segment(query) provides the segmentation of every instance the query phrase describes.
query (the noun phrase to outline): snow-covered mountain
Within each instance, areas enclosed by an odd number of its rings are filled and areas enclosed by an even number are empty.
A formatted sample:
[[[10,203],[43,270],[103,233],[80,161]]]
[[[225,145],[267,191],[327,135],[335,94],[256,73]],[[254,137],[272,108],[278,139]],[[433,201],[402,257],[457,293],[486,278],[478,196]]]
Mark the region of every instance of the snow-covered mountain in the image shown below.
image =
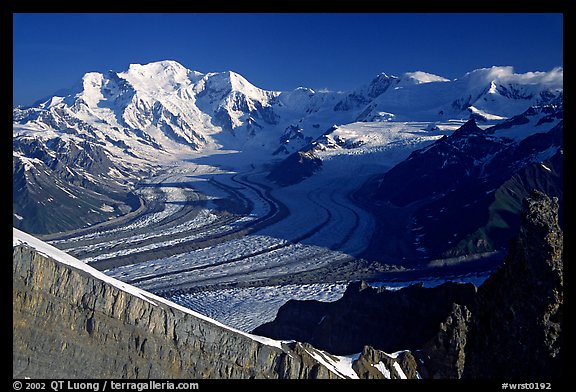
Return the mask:
[[[162,61],[144,65],[132,64],[127,71],[102,73],[92,72],[85,74],[81,82],[66,95],[52,97],[30,108],[14,108],[14,136],[35,132],[45,135],[49,131],[70,134],[102,145],[111,152],[123,151],[142,158],[165,152],[197,150],[218,145],[227,148],[245,144],[264,146],[275,152],[279,142],[298,138],[293,129],[300,129],[303,136],[316,138],[331,125],[372,120],[433,121],[474,116],[490,120],[507,118],[522,112],[534,104],[546,102],[562,94],[562,69],[516,75],[511,67],[495,67],[473,71],[454,81],[420,71],[407,73],[399,77],[382,73],[367,84],[349,92],[317,92],[303,87],[289,92],[266,91],[256,87],[239,74],[230,72],[204,74],[189,70],[175,61]]]
[[[494,67],[475,70],[466,74],[462,78],[450,81],[440,77],[419,72],[405,74],[403,78],[396,80],[393,87],[385,94],[380,95],[368,104],[357,119],[361,121],[370,121],[393,118],[398,121],[425,121],[474,118],[481,121],[502,120],[523,112],[530,106],[546,103],[562,94],[563,79],[563,71],[560,67],[548,72],[538,72],[522,74],[515,74],[512,67]]]
[[[255,150],[260,157],[278,158],[300,150],[329,131],[334,124],[342,125],[357,122],[422,121],[432,129],[437,122],[471,118],[492,123],[510,118],[537,104],[541,105],[562,98],[562,67],[546,72],[515,74],[511,67],[494,67],[472,71],[456,81],[419,71],[406,73],[399,77],[382,73],[366,84],[348,92],[319,92],[303,87],[287,92],[267,91],[257,87],[235,72],[205,73],[190,70],[175,61],[166,60],[143,65],[133,64],[124,72],[89,72],[73,87],[27,108],[13,108],[13,162],[14,184],[14,225],[37,233],[55,230],[34,219],[21,219],[41,204],[55,213],[74,207],[77,222],[66,222],[64,215],[52,222],[61,229],[68,229],[108,219],[139,206],[132,193],[133,185],[157,169],[167,160],[178,160],[182,155],[220,150]]]

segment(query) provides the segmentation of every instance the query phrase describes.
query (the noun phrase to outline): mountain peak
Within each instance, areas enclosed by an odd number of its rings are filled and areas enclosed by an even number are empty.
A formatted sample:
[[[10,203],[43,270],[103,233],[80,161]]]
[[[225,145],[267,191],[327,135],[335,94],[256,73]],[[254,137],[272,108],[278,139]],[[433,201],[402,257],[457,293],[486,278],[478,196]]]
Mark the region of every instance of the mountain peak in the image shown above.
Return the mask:
[[[398,81],[398,77],[393,75],[389,75],[383,72],[379,74],[370,82],[367,93],[370,98],[375,98],[383,93],[390,87],[392,83]]]
[[[170,60],[164,60],[145,64],[130,64],[129,68],[126,72],[117,73],[118,76],[128,81],[138,90],[149,90],[156,91],[161,90],[168,91],[172,91],[195,82],[204,75],[199,72],[189,70],[176,61]]]
[[[153,62],[145,64],[137,64],[139,63],[130,64],[128,72],[131,72],[149,75],[152,74],[159,74],[163,72],[185,73],[189,70],[179,63],[173,60],[163,60],[161,61]]]
[[[371,80],[370,85],[379,84],[384,82],[385,83],[389,83],[394,80],[396,80],[399,78],[396,76],[382,72],[378,74]]]
[[[211,92],[211,98],[220,100],[225,98],[229,94],[234,93],[238,93],[256,101],[267,102],[269,94],[273,94],[275,92],[265,91],[251,84],[248,80],[238,73],[231,71],[224,71],[226,72],[210,73],[206,74],[195,86],[194,89],[201,94],[206,94],[202,91]]]
[[[460,136],[474,134],[482,133],[484,132],[481,128],[477,126],[476,120],[472,118],[472,119],[469,120],[459,128],[451,135],[454,136]]]
[[[397,78],[395,75],[388,75],[388,74],[384,72],[381,72],[375,76],[374,80],[384,79]]]
[[[81,95],[83,100],[88,106],[92,107],[96,106],[102,97],[101,90],[104,78],[103,74],[96,72],[89,72],[84,75],[82,79],[83,89]]]
[[[257,88],[248,81],[248,80],[241,75],[235,72],[231,71],[227,71],[220,74],[226,77],[229,81],[233,91],[242,91],[247,88],[251,89],[252,88]]]

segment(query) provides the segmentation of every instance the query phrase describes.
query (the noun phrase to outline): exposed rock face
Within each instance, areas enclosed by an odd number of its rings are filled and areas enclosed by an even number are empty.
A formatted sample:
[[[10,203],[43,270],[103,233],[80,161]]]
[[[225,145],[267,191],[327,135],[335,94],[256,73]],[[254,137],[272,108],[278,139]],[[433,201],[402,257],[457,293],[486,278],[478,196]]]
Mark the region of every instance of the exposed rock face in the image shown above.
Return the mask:
[[[391,355],[375,349],[366,345],[353,365],[353,368],[361,379],[414,379],[421,378],[417,370],[417,362],[413,355],[408,350]]]
[[[93,225],[127,213],[138,208],[139,202],[130,185],[142,172],[135,170],[126,170],[112,161],[101,146],[87,141],[68,142],[59,137],[46,140],[39,140],[24,136],[18,137],[14,136],[13,141],[13,226],[31,233],[44,234],[75,229],[88,225]]]
[[[468,330],[465,350],[466,360],[463,377],[470,378],[521,378],[529,375],[532,380],[548,380],[561,377],[563,372],[562,349],[563,277],[563,234],[558,224],[558,200],[549,198],[541,192],[536,191],[524,201],[520,235],[512,245],[503,267],[494,274],[479,288],[477,301]]]
[[[420,373],[426,378],[448,378],[529,379],[535,381],[549,381],[563,376],[562,330],[563,296],[563,235],[558,223],[558,199],[552,199],[538,191],[534,191],[529,198],[524,199],[519,236],[513,243],[502,267],[486,280],[479,288],[475,300],[469,308],[454,304],[452,313],[441,326],[438,335],[424,346],[424,350],[416,355],[426,363]]]
[[[424,346],[424,350],[414,354],[426,364],[421,370],[423,378],[446,379],[457,379],[461,378],[464,368],[465,362],[465,352],[466,340],[471,314],[466,306],[457,304],[453,304],[452,312],[440,326],[438,334]]]
[[[475,293],[475,287],[470,284],[447,283],[433,288],[425,288],[419,285],[414,285],[396,291],[373,288],[364,283],[358,282],[350,284],[343,297],[337,301],[329,303],[317,301],[289,301],[279,309],[276,319],[255,329],[254,333],[276,339],[292,339],[308,342],[321,349],[337,354],[344,355],[361,351],[366,344],[386,352],[421,348],[425,342],[435,336],[439,325],[450,313],[453,303],[471,304]]]
[[[186,312],[152,295],[136,296],[126,289],[128,285],[119,287],[97,278],[87,272],[62,263],[44,255],[26,244],[14,246],[13,257],[13,376],[17,378],[29,377],[34,378],[338,378],[343,376],[314,358],[322,353],[310,346],[294,342],[276,347],[273,341],[268,345],[266,339],[243,334]]]
[[[315,172],[321,169],[323,161],[314,155],[313,151],[305,150],[297,151],[275,165],[268,176],[269,179],[283,186],[286,186],[298,183],[311,176]]]

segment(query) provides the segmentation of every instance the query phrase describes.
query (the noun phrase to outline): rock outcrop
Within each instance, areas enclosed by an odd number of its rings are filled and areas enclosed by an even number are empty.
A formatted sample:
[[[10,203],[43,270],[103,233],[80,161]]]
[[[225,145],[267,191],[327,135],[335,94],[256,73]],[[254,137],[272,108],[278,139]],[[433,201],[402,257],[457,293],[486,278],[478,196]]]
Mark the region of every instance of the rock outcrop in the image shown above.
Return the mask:
[[[452,311],[445,321],[440,324],[438,334],[432,339],[424,345],[424,349],[415,353],[421,363],[426,364],[420,368],[422,378],[445,379],[460,379],[464,370],[465,362],[465,350],[468,327],[471,317],[471,313],[465,305],[453,304]]]
[[[446,283],[433,288],[426,288],[420,285],[414,285],[398,290],[376,289],[363,282],[354,282],[349,285],[342,298],[334,302],[306,301],[290,300],[279,309],[276,319],[255,329],[253,333],[276,339],[292,339],[308,342],[318,348],[337,354],[345,355],[362,351],[365,344],[386,352],[420,348],[437,333],[439,324],[444,321],[451,311],[453,302],[468,306],[473,300],[477,288],[471,284]]]
[[[543,193],[535,191],[524,202],[520,233],[513,243],[503,266],[479,288],[477,300],[468,329],[465,350],[466,359],[463,377],[468,378],[480,377],[518,379],[529,375],[531,380],[547,380],[559,378],[563,375],[562,329],[563,307],[563,234],[558,224],[558,200],[549,198]]]
[[[503,265],[480,286],[475,301],[467,308],[456,304],[451,314],[441,326],[438,335],[426,344],[423,351],[416,354],[426,363],[420,373],[426,378],[523,379],[529,377],[531,381],[548,381],[562,377],[564,373],[562,343],[563,293],[563,234],[558,224],[558,199],[552,199],[538,191],[534,191],[524,202],[519,236],[513,242]]]
[[[290,155],[286,158],[275,165],[274,165],[267,178],[277,183],[282,186],[292,185],[300,182],[309,177],[322,168],[322,160],[315,156],[312,150],[311,150],[306,147]]]
[[[108,277],[73,258],[21,232],[14,230],[13,266],[13,378],[50,378],[334,378],[355,377],[355,372],[344,373],[339,365],[340,357],[331,356],[308,345],[295,342],[281,342],[239,332],[156,296]],[[44,246],[49,252],[30,245],[29,238]]]
[[[402,351],[392,354],[388,354],[366,345],[352,366],[361,379],[418,379],[422,378],[418,372],[416,358],[408,351]]]

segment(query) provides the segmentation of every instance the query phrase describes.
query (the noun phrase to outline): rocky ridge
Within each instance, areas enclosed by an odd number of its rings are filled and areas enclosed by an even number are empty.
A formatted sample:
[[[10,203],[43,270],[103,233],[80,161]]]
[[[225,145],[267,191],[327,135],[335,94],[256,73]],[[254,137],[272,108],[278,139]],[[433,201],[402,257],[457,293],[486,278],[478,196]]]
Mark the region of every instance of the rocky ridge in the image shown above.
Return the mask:
[[[558,379],[564,375],[563,350],[563,234],[558,224],[558,200],[538,191],[533,191],[529,198],[524,199],[520,234],[513,242],[503,265],[480,286],[474,302],[470,307],[455,305],[452,311],[440,328],[438,335],[428,343],[420,354],[426,359],[426,369],[421,370],[423,377],[436,378],[455,378],[524,379],[528,376],[535,381],[548,381]]]
[[[558,223],[558,200],[549,198],[541,192],[534,192],[523,203],[523,214],[519,236],[513,243],[502,268],[490,277],[478,290],[478,297],[471,315],[465,348],[466,361],[463,374],[465,378],[487,377],[492,378],[519,378],[528,375],[535,380],[557,379],[563,375],[563,299],[564,295],[563,264],[563,234]],[[510,365],[509,358],[514,358],[514,364]]]
[[[413,263],[419,263],[418,256],[425,260],[464,256],[472,254],[505,250],[510,240],[514,238],[519,227],[522,200],[535,188],[561,199],[563,185],[563,103],[529,108],[524,114],[492,127],[481,129],[474,120],[470,120],[459,129],[424,148],[414,151],[409,157],[366,185],[356,194],[375,215],[382,216],[398,211],[404,220],[377,227],[374,238],[374,248],[367,253],[377,258],[379,242],[394,236],[398,251],[391,255],[397,259],[407,255],[405,249],[420,249],[420,255],[412,256]],[[521,136],[517,123],[534,133],[529,136]],[[387,226],[398,225],[391,230]]]
[[[253,333],[276,339],[294,339],[308,342],[321,349],[342,355],[361,351],[366,344],[387,352],[394,352],[407,349],[412,350],[419,348],[436,334],[439,325],[451,311],[454,302],[471,306],[476,290],[472,284],[447,283],[433,288],[426,288],[421,285],[413,285],[396,291],[372,287],[364,282],[354,282],[349,285],[342,298],[334,302],[306,301],[290,300],[279,309],[276,319],[255,329]]]

